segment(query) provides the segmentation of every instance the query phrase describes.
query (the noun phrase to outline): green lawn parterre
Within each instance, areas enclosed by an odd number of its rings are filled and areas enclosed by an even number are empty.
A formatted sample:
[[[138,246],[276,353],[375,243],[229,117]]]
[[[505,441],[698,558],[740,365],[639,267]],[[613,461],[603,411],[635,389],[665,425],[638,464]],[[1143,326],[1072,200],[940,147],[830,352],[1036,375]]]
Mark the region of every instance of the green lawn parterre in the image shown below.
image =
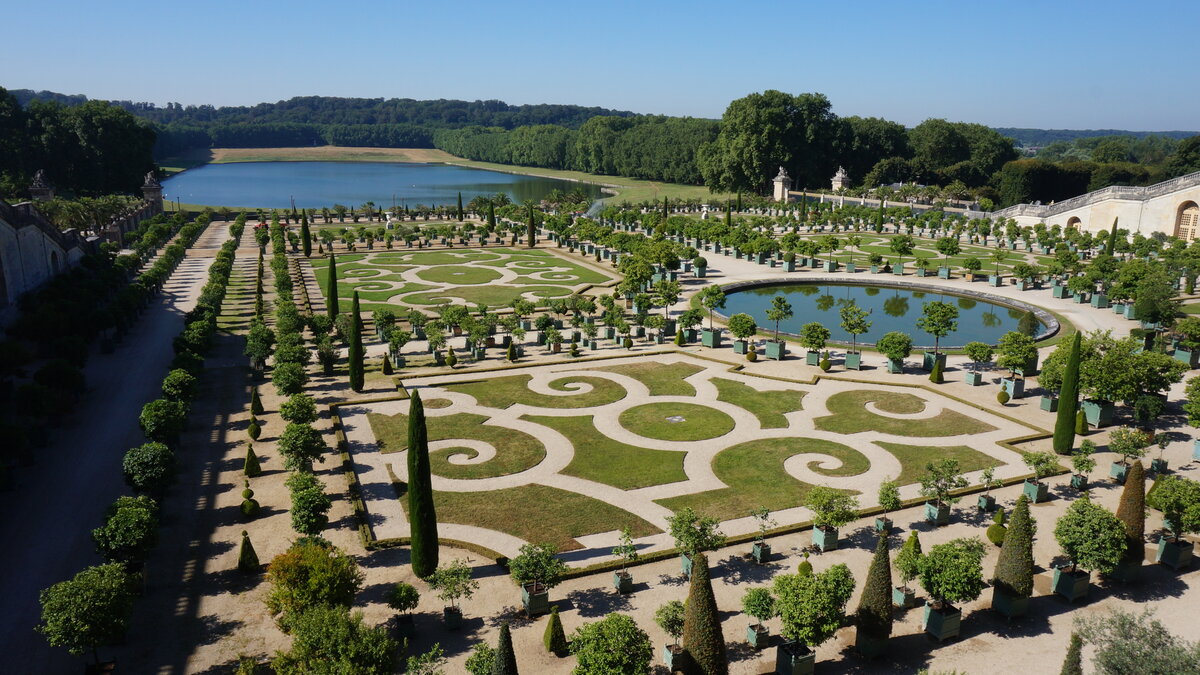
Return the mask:
[[[943,410],[933,418],[923,419],[903,419],[888,417],[870,412],[866,407],[867,402],[874,402],[878,409],[896,414],[911,414],[921,412],[925,407],[925,400],[912,394],[867,390],[857,390],[833,394],[827,401],[827,408],[833,414],[813,419],[817,428],[826,431],[849,434],[867,431],[923,438],[983,433],[995,430],[992,426],[952,410]]]

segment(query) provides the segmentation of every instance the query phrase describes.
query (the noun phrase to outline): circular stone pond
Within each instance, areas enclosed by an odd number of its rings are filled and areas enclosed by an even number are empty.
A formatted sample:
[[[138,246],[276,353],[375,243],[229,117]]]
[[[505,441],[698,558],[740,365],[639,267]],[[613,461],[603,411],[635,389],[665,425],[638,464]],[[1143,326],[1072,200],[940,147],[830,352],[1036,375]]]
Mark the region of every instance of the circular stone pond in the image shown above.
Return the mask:
[[[1057,323],[1049,313],[1035,307],[989,295],[981,292],[972,296],[950,293],[935,286],[900,283],[895,285],[806,282],[776,283],[758,283],[752,282],[724,286],[727,296],[724,316],[745,313],[753,317],[762,331],[772,331],[775,324],[765,316],[775,296],[783,295],[792,306],[794,317],[779,324],[779,330],[796,336],[803,324],[816,321],[831,331],[831,340],[849,343],[852,337],[841,328],[840,309],[852,302],[869,312],[867,320],[872,322],[868,332],[857,337],[858,344],[872,344],[891,330],[910,334],[917,345],[933,346],[934,338],[917,327],[925,303],[938,300],[954,305],[959,310],[958,329],[940,340],[941,347],[955,347],[974,341],[996,344],[1004,333],[1017,330],[1023,316],[1032,314],[1036,324],[1035,338],[1047,337],[1057,330]]]

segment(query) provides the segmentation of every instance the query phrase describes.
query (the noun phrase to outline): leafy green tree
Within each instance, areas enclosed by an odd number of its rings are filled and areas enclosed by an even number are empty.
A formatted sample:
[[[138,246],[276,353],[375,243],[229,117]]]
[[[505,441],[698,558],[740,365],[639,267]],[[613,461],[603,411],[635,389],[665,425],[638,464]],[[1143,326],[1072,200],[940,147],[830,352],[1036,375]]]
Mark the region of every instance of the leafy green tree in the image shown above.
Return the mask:
[[[445,602],[449,602],[451,607],[458,608],[459,599],[469,599],[480,584],[472,578],[472,570],[464,560],[457,559],[435,569],[433,573],[426,578],[432,589],[438,591],[438,597]]]
[[[1081,338],[1081,334],[1077,332],[1074,337],[1059,395],[1059,401],[1053,438],[1053,448],[1055,452],[1061,455],[1069,454],[1074,445],[1075,418],[1078,405],[1078,396]]]
[[[1164,519],[1164,533],[1169,532],[1171,538],[1180,539],[1188,533],[1200,530],[1200,482],[1177,475],[1168,475],[1156,479],[1154,487],[1146,497],[1146,504],[1162,512]]]
[[[1115,608],[1111,613],[1077,618],[1075,623],[1077,632],[1085,643],[1093,645],[1092,666],[1099,675],[1123,675],[1127,673],[1185,673],[1200,672],[1200,645],[1182,639],[1170,633],[1164,625],[1153,617],[1153,611],[1147,608],[1140,615]]]
[[[709,313],[709,330],[712,330],[713,314],[718,309],[722,309],[725,307],[726,297],[720,286],[714,285],[710,285],[705,287],[698,295],[701,304]]]
[[[365,379],[364,363],[365,355],[362,337],[362,327],[358,291],[353,293],[350,334],[348,356],[349,382],[351,389],[356,392],[360,392],[364,389]]]
[[[361,612],[350,613],[346,607],[337,605],[317,605],[304,610],[290,620],[290,628],[293,639],[291,650],[277,653],[271,664],[273,671],[280,675],[337,675],[343,673],[360,673],[364,675],[382,675],[394,672],[393,663],[398,646],[397,642],[389,636],[385,628],[365,626]]]
[[[176,401],[189,401],[195,395],[196,377],[184,369],[174,369],[169,372],[163,381],[162,390],[165,398]]]
[[[685,617],[685,608],[683,603],[677,600],[673,600],[666,603],[658,608],[655,613],[655,623],[674,640],[676,646],[683,632]]]
[[[428,444],[428,436],[423,405],[419,391],[414,391],[410,402],[408,437],[408,509],[411,537],[412,568],[417,577],[426,578],[438,568],[438,530],[432,491]]]
[[[1085,494],[1073,502],[1064,515],[1058,519],[1055,529],[1055,537],[1066,556],[1073,566],[1108,574],[1115,570],[1126,551],[1126,532],[1123,524],[1115,515],[1091,501],[1089,495]]]
[[[913,239],[910,235],[905,234],[894,236],[889,243],[889,249],[899,257],[899,265],[902,266],[905,257],[912,254],[915,248],[915,243]]]
[[[301,393],[293,395],[280,406],[280,415],[285,421],[300,424],[312,424],[317,420],[317,414],[315,400],[310,396]]]
[[[471,655],[466,661],[464,665],[465,669],[472,675],[491,675],[493,666],[495,662],[496,650],[489,645],[486,641],[480,641],[474,645]],[[493,208],[489,202],[489,209]]]
[[[756,587],[747,590],[742,599],[742,609],[745,614],[757,620],[759,625],[763,624],[777,614],[775,600],[768,588],[762,587]]]
[[[813,512],[813,526],[820,528],[838,528],[852,521],[857,515],[858,501],[856,497],[843,491],[820,485],[813,487],[805,498],[803,504]]]
[[[812,352],[818,352],[824,349],[831,334],[830,331],[818,322],[810,322],[803,325],[800,330],[800,343],[808,350]]]
[[[557,549],[551,544],[523,544],[519,550],[519,554],[509,561],[509,571],[514,581],[519,585],[523,586],[532,584],[537,589],[549,589],[558,585],[567,571],[567,565],[557,554]]]
[[[786,298],[781,295],[777,295],[772,300],[772,306],[766,312],[767,319],[774,322],[774,338],[777,342],[779,338],[779,322],[790,319],[794,314],[791,304],[787,302]]]
[[[271,378],[278,394],[285,396],[290,396],[301,392],[308,379],[307,375],[302,364],[289,362],[276,365],[272,373]]]
[[[997,365],[1013,372],[1026,369],[1028,365],[1037,353],[1035,341],[1029,336],[1015,331],[1010,331],[1003,335],[997,345]],[[1045,368],[1039,380],[1043,387],[1052,388],[1046,383]]]
[[[715,675],[728,672],[728,664],[719,615],[711,586],[707,556],[703,553],[698,553],[694,556],[688,598],[685,604],[685,615],[683,633],[683,645],[689,656],[689,662],[695,672],[704,675]]]
[[[143,406],[139,419],[139,423],[143,432],[149,440],[162,443],[170,443],[175,441],[186,426],[189,407],[185,402],[160,398],[149,402]]]
[[[277,446],[278,451],[284,458],[284,465],[287,470],[311,473],[313,462],[323,463],[325,454],[328,449],[320,432],[308,424],[289,423],[280,436]]]
[[[647,673],[654,653],[649,637],[628,615],[613,612],[600,621],[584,623],[571,634],[570,649],[577,657],[577,666],[572,670],[573,675],[587,675],[607,673]]]
[[[98,552],[112,562],[136,563],[144,560],[157,542],[157,530],[159,522],[158,506],[154,500],[147,496],[131,497],[123,496],[117,498],[107,511],[104,524],[91,532]]]
[[[926,463],[926,472],[920,479],[921,486],[920,491],[921,496],[933,500],[938,506],[957,503],[961,497],[953,497],[953,492],[968,486],[969,482],[962,474],[958,460],[951,458],[944,458],[935,462]]]
[[[866,320],[869,312],[859,307],[856,302],[852,301],[841,307],[839,311],[841,322],[840,327],[846,332],[851,335],[852,341],[850,352],[856,352],[856,340],[858,335],[867,333],[874,322]]]
[[[857,638],[860,645],[865,641],[887,640],[891,635],[893,623],[892,595],[892,584],[889,539],[886,534],[881,534],[877,543],[856,613]]]
[[[977,599],[985,586],[982,574],[983,543],[976,537],[955,539],[932,547],[927,555],[922,556],[919,565],[920,584],[935,601],[935,605],[968,602]]]
[[[903,332],[895,331],[891,331],[883,336],[875,346],[890,360],[895,361],[902,361],[910,355],[913,347],[913,342],[911,337]]]
[[[923,304],[922,316],[916,322],[918,328],[935,337],[935,354],[939,352],[940,339],[957,330],[958,326],[957,320],[959,315],[958,308],[952,304],[941,301],[934,301]]]
[[[845,617],[845,609],[855,586],[854,578],[845,564],[839,563],[822,572],[810,575],[777,575],[774,580],[773,588],[782,623],[781,633],[789,639],[796,640],[813,649],[827,641],[841,627]]]
[[[122,465],[125,482],[135,491],[152,495],[161,495],[173,480],[176,466],[174,453],[166,444],[150,442],[128,450],[124,457]]]
[[[286,482],[291,498],[291,523],[294,530],[303,535],[317,536],[324,528],[328,521],[327,514],[332,505],[331,501],[319,479],[311,473],[298,471],[288,477]]]
[[[1029,499],[1023,494],[1018,500],[1008,524],[1007,530],[995,569],[993,583],[996,588],[1014,597],[1029,597],[1033,590],[1033,537],[1036,525],[1030,515]]]
[[[315,537],[306,537],[295,541],[287,551],[275,557],[268,566],[267,580],[271,586],[266,602],[268,609],[274,614],[283,613],[280,624],[287,630],[292,618],[311,608],[324,605],[349,608],[362,585],[364,577],[353,557],[341,551],[325,540]]]
[[[77,657],[90,651],[95,662],[99,664],[98,647],[122,641],[131,613],[135,596],[130,578],[121,563],[109,563],[84,569],[71,579],[57,583],[40,591],[41,619],[35,630],[44,635],[51,646],[62,647]]]
[[[917,530],[912,530],[902,547],[896,558],[895,564],[901,582],[905,587],[920,574],[920,562],[923,554]]]
[[[729,317],[728,324],[731,333],[739,340],[745,340],[754,336],[757,331],[757,325],[754,319],[750,315],[743,313],[738,313]]]
[[[691,507],[685,507],[668,518],[669,531],[674,540],[676,548],[689,557],[693,558],[702,551],[715,550],[724,544],[726,537],[719,530],[719,520],[715,518],[697,514]]]

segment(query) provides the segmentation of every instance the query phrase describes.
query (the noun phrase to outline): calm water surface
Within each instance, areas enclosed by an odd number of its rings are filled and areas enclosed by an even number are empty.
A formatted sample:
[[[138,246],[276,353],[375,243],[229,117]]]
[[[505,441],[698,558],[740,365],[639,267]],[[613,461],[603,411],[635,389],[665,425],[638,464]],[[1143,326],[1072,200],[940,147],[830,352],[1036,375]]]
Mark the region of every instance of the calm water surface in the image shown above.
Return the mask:
[[[357,207],[368,201],[390,208],[394,196],[396,205],[453,205],[461,191],[464,205],[477,195],[492,195],[503,191],[515,202],[542,198],[555,189],[567,191],[582,187],[593,199],[603,196],[597,185],[439,164],[401,163],[306,162],[249,162],[245,163],[210,164],[189,170],[163,181],[165,198],[191,204],[279,208],[289,208],[293,197],[298,208],[330,207],[335,204]]]
[[[916,345],[933,345],[935,338],[917,328],[916,321],[921,316],[924,303],[939,300],[955,305],[959,309],[958,329],[941,340],[942,346],[960,346],[972,340],[995,344],[1003,334],[1016,329],[1024,311],[973,298],[941,293],[897,288],[828,284],[791,284],[759,287],[731,292],[727,296],[724,314],[746,313],[753,317],[761,328],[772,331],[774,324],[765,317],[775,295],[784,295],[792,306],[795,317],[780,323],[780,330],[798,335],[801,325],[813,321],[819,322],[831,331],[831,340],[850,342],[851,336],[841,329],[839,312],[844,305],[853,302],[869,312],[868,321],[872,322],[869,332],[856,338],[859,343],[873,343],[886,333],[894,330],[909,333]],[[1039,325],[1039,334],[1046,328]]]

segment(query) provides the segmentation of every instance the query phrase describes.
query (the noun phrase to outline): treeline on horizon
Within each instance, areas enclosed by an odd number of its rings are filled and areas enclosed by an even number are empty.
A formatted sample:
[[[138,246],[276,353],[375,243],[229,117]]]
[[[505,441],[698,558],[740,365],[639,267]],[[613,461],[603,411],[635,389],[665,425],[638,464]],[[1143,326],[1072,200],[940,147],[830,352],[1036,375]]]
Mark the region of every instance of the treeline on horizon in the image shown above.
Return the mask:
[[[112,107],[146,120],[156,132],[155,157],[162,158],[214,147],[302,147],[318,145],[435,148],[473,160],[708,186],[714,191],[769,194],[771,179],[782,165],[793,178],[795,189],[823,189],[839,166],[846,168],[854,193],[900,182],[943,186],[945,194],[979,199],[996,206],[1035,201],[1057,201],[1111,185],[1145,185],[1200,169],[1200,136],[1180,141],[1170,135],[1126,133],[1120,136],[1080,136],[1050,143],[1033,158],[1023,157],[1013,138],[985,125],[930,119],[912,128],[882,118],[838,117],[822,93],[791,94],[770,90],[731,101],[721,120],[643,115],[622,111],[562,105],[511,106],[499,101],[473,101],[304,97],[252,106],[221,107],[112,102]],[[20,90],[15,97],[31,106],[80,106],[86,97]]]

